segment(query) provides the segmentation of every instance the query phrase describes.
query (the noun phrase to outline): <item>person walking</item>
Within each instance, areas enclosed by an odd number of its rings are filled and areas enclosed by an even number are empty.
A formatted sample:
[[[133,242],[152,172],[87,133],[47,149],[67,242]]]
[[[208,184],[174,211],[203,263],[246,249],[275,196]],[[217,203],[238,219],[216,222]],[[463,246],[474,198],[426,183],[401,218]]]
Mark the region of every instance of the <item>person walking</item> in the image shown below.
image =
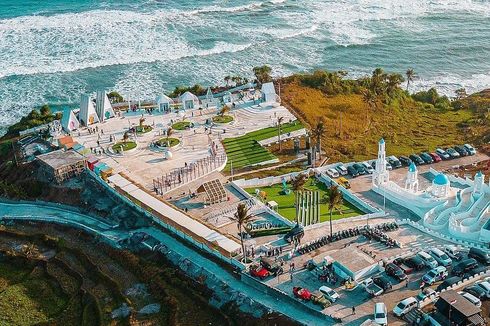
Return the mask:
[[[356,313],[356,311],[355,306],[352,306],[352,315],[355,315]]]

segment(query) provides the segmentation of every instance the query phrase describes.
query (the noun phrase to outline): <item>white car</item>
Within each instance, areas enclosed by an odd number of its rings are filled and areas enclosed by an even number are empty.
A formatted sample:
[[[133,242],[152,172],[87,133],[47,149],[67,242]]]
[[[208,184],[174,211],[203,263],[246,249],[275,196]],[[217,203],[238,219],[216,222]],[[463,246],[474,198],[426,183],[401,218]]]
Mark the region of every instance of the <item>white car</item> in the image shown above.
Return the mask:
[[[339,294],[337,292],[330,288],[326,286],[321,286],[319,289],[320,292],[324,294],[326,298],[333,302],[334,302],[339,298]]]
[[[326,172],[329,177],[334,178],[338,178],[340,176],[338,171],[332,168],[328,168]]]
[[[452,245],[446,245],[443,249],[443,250],[451,259],[456,260],[458,261],[462,259],[463,257],[462,253],[460,252],[456,246]]]
[[[451,156],[444,150],[440,148],[437,148],[436,150],[436,154],[442,158],[443,160],[447,160],[451,158]]]
[[[344,164],[340,163],[341,164],[337,165],[336,169],[340,174],[340,175],[344,176],[348,174],[347,168],[346,168]]]
[[[360,164],[364,167],[368,174],[372,174],[374,171],[374,169],[371,164],[368,163],[370,162],[365,161]]]
[[[386,325],[388,324],[387,315],[387,310],[385,304],[380,302],[381,303],[376,303],[374,309],[374,322],[380,325]]]
[[[485,292],[485,294],[486,298],[490,298],[490,283],[487,281],[484,281],[476,283],[476,285],[483,289]]]
[[[461,292],[457,292],[461,295],[466,299],[476,306],[479,307],[481,307],[481,300],[476,297],[468,292],[460,291]]]
[[[398,317],[402,317],[403,316],[409,312],[417,306],[417,301],[414,297],[410,297],[403,300],[393,309],[393,313]]]
[[[438,263],[439,264],[446,267],[450,266],[452,263],[452,259],[445,253],[441,250],[437,248],[432,248],[429,253]]]
[[[476,154],[476,150],[472,145],[468,144],[464,144],[463,147],[471,154],[469,155],[474,155]]]

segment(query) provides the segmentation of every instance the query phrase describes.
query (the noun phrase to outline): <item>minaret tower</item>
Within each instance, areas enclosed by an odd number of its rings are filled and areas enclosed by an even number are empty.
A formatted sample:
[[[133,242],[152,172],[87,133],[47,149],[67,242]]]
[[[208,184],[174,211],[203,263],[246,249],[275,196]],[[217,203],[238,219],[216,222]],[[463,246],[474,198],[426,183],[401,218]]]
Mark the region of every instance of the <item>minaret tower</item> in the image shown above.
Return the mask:
[[[480,171],[475,175],[474,182],[474,188],[473,193],[475,194],[479,194],[483,193],[484,180],[485,178],[484,174]]]
[[[406,189],[412,192],[418,192],[419,187],[418,176],[418,171],[416,165],[412,162],[409,167],[408,170],[405,185],[405,189]]]
[[[377,185],[377,186],[383,183],[385,183],[389,181],[389,172],[386,168],[386,156],[385,143],[384,139],[381,139],[378,144],[378,156],[376,162],[375,171],[373,174],[373,185]]]

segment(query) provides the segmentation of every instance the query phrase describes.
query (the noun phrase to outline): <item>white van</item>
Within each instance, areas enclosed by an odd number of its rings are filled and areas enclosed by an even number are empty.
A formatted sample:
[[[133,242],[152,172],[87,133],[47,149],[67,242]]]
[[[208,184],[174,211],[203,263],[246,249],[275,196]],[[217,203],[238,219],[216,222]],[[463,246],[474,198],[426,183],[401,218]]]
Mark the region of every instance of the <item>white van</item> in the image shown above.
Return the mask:
[[[452,261],[450,257],[449,259],[449,256],[441,250],[437,248],[432,248],[430,252],[430,253],[439,264],[446,267],[451,265]]]
[[[374,320],[377,324],[385,326],[388,324],[387,317],[387,311],[386,307],[384,303],[380,302],[375,304],[374,313]]]
[[[425,265],[430,268],[435,268],[438,266],[438,262],[430,255],[424,251],[420,251],[417,255],[423,260]]]

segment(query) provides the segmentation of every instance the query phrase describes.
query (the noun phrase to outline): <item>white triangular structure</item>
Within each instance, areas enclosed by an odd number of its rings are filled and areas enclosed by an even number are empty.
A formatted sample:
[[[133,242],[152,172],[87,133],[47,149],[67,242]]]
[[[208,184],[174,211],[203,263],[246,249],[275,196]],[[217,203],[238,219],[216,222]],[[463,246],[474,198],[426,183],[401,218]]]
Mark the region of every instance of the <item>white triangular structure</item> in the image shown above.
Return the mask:
[[[378,186],[382,184],[387,183],[389,180],[389,172],[386,167],[386,156],[385,143],[384,139],[381,139],[378,144],[378,156],[376,162],[375,170],[373,174],[372,180],[373,184]]]
[[[74,113],[71,109],[66,108],[63,112],[61,122],[62,127],[66,132],[70,132],[79,128],[80,124]]]
[[[106,92],[104,91],[97,91],[96,100],[96,111],[99,118],[100,122],[102,122],[107,119],[111,118],[115,116],[114,111],[108,97]]]
[[[270,82],[262,84],[261,91],[261,96],[262,102],[269,103],[273,103],[280,102],[279,96],[276,94],[273,82]]]
[[[164,112],[169,110],[170,109],[170,105],[174,103],[174,101],[169,97],[163,94],[159,96],[156,99],[157,106],[159,111]]]
[[[86,126],[99,122],[99,119],[96,112],[95,108],[91,99],[88,95],[82,94],[81,97],[81,102],[79,116],[79,120],[82,125]]]
[[[183,109],[185,110],[198,108],[199,106],[199,100],[197,96],[188,91],[187,91],[179,97],[179,100],[182,104]]]
[[[218,101],[215,99],[213,94],[210,88],[208,88],[207,91],[205,98],[205,99],[202,100],[202,104],[204,108],[216,107]]]

